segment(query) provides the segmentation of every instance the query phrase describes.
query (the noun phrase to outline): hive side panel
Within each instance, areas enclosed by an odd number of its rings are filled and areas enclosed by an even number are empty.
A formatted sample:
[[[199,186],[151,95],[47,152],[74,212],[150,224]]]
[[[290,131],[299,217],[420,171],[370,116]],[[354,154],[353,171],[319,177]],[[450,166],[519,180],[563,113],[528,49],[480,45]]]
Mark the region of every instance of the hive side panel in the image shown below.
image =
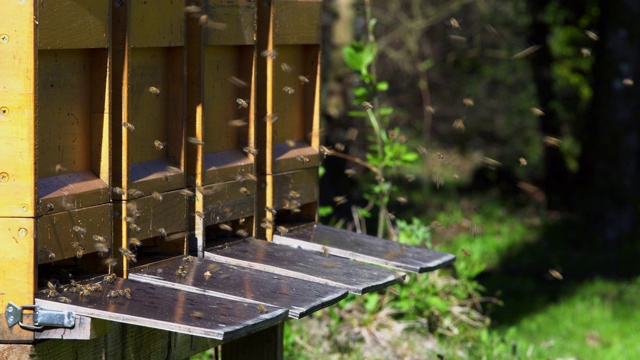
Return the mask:
[[[56,1],[38,1],[38,18],[39,24],[38,49],[104,48],[108,47],[110,29],[109,16],[111,5],[111,1],[81,0],[60,0]]]
[[[307,0],[303,1],[291,0],[273,0],[274,14],[274,45],[289,44],[319,44],[321,40],[321,25],[320,16],[322,8],[322,0]]]
[[[184,9],[185,3],[182,1],[160,1],[138,0],[129,0],[129,45],[132,47],[153,47],[182,46],[184,43]]]

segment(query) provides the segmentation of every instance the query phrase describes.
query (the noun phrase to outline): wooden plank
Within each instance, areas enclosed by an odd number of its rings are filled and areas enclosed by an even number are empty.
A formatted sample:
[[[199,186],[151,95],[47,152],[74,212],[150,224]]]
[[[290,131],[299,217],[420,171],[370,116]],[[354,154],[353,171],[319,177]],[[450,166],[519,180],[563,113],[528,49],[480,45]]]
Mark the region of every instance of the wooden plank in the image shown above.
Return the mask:
[[[68,258],[77,258],[82,265],[82,255],[96,252],[96,244],[101,244],[111,249],[112,244],[112,214],[113,208],[110,203],[71,211],[42,216],[36,220],[37,240],[37,249],[38,265]],[[95,241],[93,235],[101,236],[101,240]]]
[[[244,359],[263,360],[279,360],[283,359],[283,324],[268,328],[222,345],[221,351],[224,360],[240,360]]]
[[[296,0],[273,0],[274,16],[274,29],[273,40],[275,45],[286,44],[319,44],[321,40],[321,22],[322,0],[306,0],[302,1]]]
[[[339,288],[287,276],[281,276],[259,270],[225,264],[202,259],[193,259],[189,262],[182,256],[138,267],[131,270],[128,279],[198,293],[208,294],[243,301],[256,302],[289,309],[289,318],[301,318],[325,307],[335,304],[347,295],[347,291]],[[179,266],[189,265],[192,276],[180,277],[175,275]]]
[[[274,174],[309,168],[317,168],[320,164],[320,155],[318,149],[306,145],[306,143],[296,142],[291,146],[284,144],[274,144],[274,159],[273,170]]]
[[[329,255],[329,256],[296,248],[275,244],[260,240],[247,240],[209,249],[205,253],[205,259],[233,265],[242,266],[278,274],[316,282],[346,289],[352,293],[359,294],[380,289],[399,282],[404,275],[395,273],[379,267],[368,265]]]
[[[222,151],[214,153],[209,153],[204,155],[203,177],[202,182],[205,185],[235,180],[248,174],[254,174],[253,160],[238,150],[230,150],[228,151]]]
[[[351,259],[390,267],[405,271],[420,273],[431,271],[450,265],[456,260],[454,255],[438,252],[424,248],[405,245],[396,242],[334,228],[318,224],[309,224],[290,229],[286,234],[274,235],[273,243],[299,247],[303,249],[326,253]]]
[[[255,41],[255,21],[256,13],[255,2],[250,0],[209,0],[206,9],[206,14],[210,22],[204,25],[205,45],[252,45]]]
[[[162,200],[152,195],[129,201],[125,207],[125,216],[129,216],[133,219],[133,223],[129,223],[126,229],[123,243],[127,243],[128,237],[134,237],[141,240],[163,235],[161,229],[167,234],[186,231],[187,227],[187,201],[192,200],[179,191],[170,191],[172,192],[160,193]]]
[[[81,0],[58,0],[56,1],[38,1],[38,49],[45,49],[103,48],[109,47],[111,1]]]
[[[3,74],[0,78],[0,97],[3,101],[0,105],[0,121],[2,128],[0,135],[0,199],[0,216],[15,217],[29,217],[35,215],[35,189],[36,185],[35,172],[35,69],[36,53],[34,49],[35,43],[34,2],[8,2],[3,5],[0,14],[0,52],[0,68]]]
[[[110,189],[106,183],[92,172],[86,171],[73,173],[50,177],[38,180],[38,192],[37,215],[46,215],[88,207],[106,203],[110,201]]]
[[[129,45],[136,48],[143,47],[159,47],[180,46],[184,45],[184,1],[159,1],[137,0],[128,0],[128,4],[124,3],[129,9],[128,19],[129,39]]]
[[[278,210],[295,208],[296,203],[302,205],[318,201],[319,193],[318,168],[309,168],[309,169],[294,171],[273,175],[273,208]]]
[[[18,306],[34,303],[35,281],[35,231],[35,221],[31,219],[11,218],[0,218],[0,267],[0,283],[2,287],[0,294],[0,309],[4,312],[10,301]],[[34,336],[33,332],[24,330],[17,325],[9,328],[6,321],[0,321],[0,342],[29,342],[33,340]]]
[[[110,329],[109,322],[98,319],[93,319],[89,317],[77,315],[75,318],[75,325],[72,329],[66,328],[46,328],[43,330],[35,333],[35,338],[38,340],[50,339],[81,340],[89,340],[106,335]]]
[[[248,180],[240,180],[210,185],[203,187],[204,203],[204,210],[203,217],[205,226],[221,223],[242,218],[254,216],[255,206],[256,181]]]
[[[101,179],[107,184],[111,184],[111,78],[112,72],[111,67],[112,63],[109,49],[93,49],[91,53],[91,102],[90,106],[91,118],[90,140],[91,148],[91,170]]]
[[[203,42],[202,27],[199,20],[202,13],[202,1],[194,1],[192,6],[197,7],[199,11],[187,13],[185,20],[186,34],[185,57],[186,67],[186,97],[185,104],[186,124],[185,128],[187,137],[194,137],[198,139],[203,139],[202,121],[203,95]],[[202,173],[203,151],[202,146],[186,146],[185,166],[187,177],[187,184],[190,186],[202,186]]]
[[[49,309],[72,311],[79,315],[170,331],[227,341],[276,324],[287,318],[287,310],[265,305],[261,307],[251,304],[207,295],[199,294],[117,278],[112,286],[98,278],[93,281],[101,281],[102,289],[81,297],[76,293],[62,293],[72,302],[69,304],[48,300],[44,294],[39,294],[35,304]],[[130,299],[124,296],[110,297],[111,291],[123,291],[128,288],[130,292]]]
[[[164,157],[163,159],[153,160],[131,164],[129,167],[129,183],[127,187],[128,191],[126,195],[126,199],[132,199],[143,196],[147,196],[155,192],[164,192],[182,188],[185,186],[185,177],[184,172],[178,170],[175,163]],[[112,196],[116,199],[121,198],[115,195]],[[135,193],[134,189],[140,192]]]

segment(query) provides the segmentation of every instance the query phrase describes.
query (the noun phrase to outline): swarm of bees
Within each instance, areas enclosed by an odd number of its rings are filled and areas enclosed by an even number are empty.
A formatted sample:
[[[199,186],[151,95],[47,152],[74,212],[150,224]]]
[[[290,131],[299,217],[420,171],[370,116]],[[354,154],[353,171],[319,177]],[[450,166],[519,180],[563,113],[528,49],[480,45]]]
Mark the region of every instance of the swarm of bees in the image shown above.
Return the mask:
[[[186,277],[189,272],[190,267],[187,265],[180,265],[176,271],[175,274],[176,276],[185,277]]]

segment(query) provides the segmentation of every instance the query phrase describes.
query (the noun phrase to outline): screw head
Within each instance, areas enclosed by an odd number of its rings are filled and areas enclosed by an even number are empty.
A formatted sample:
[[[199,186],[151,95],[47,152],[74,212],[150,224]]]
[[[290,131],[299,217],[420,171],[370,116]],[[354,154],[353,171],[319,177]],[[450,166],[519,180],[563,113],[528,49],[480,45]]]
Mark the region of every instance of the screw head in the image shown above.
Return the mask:
[[[27,212],[28,208],[29,207],[25,204],[22,204],[20,209],[21,209],[22,212]]]
[[[0,173],[0,182],[7,182],[9,179],[9,175],[7,174],[9,173],[4,172]]]
[[[2,106],[4,107],[0,107],[0,117],[5,117],[9,115],[9,109],[10,108]]]
[[[18,231],[18,235],[22,237],[26,236],[27,234],[27,230],[24,228],[20,228]]]
[[[0,43],[7,44],[9,40],[9,36],[6,34],[0,34]]]

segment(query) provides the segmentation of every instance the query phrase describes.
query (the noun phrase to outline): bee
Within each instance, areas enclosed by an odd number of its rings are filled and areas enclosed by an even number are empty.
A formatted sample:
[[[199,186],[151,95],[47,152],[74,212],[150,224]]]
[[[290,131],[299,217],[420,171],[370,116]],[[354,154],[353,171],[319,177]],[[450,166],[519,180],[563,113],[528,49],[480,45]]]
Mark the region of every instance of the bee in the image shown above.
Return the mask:
[[[584,47],[580,50],[583,57],[587,57],[591,56],[591,49]]]
[[[101,291],[103,288],[101,284],[95,283],[96,284],[92,284],[86,285],[86,289],[92,292],[99,291]]]
[[[246,196],[250,195],[250,191],[246,188],[245,187],[241,187],[239,190],[240,193]]]
[[[272,229],[272,225],[268,222],[264,221],[259,225],[263,228],[268,229]]]
[[[128,190],[128,194],[134,197],[136,197],[144,195],[144,193],[143,192],[138,190],[139,189],[132,188]]]
[[[137,224],[133,223],[131,223],[130,225],[129,223],[129,228],[134,231],[136,232],[140,232],[141,230],[141,229]]]
[[[236,231],[236,235],[241,236],[239,237],[245,238],[249,236],[249,234],[246,230],[242,229],[240,229]]]
[[[160,94],[160,89],[156,88],[158,87],[150,86],[148,89],[149,92],[157,96],[161,95]]]
[[[356,174],[356,173],[355,169],[351,168],[344,170],[345,175],[350,178],[351,177]]]
[[[201,12],[202,10],[202,8],[198,6],[192,5],[188,6],[187,5],[184,9],[185,13],[190,14],[196,14]]]
[[[329,253],[329,249],[325,246],[322,246],[321,250],[324,256],[327,257],[328,257]]]
[[[345,139],[348,141],[355,142],[359,133],[357,129],[353,128],[348,128],[345,135]]]
[[[294,148],[295,146],[295,141],[288,139],[286,141],[285,139],[285,144],[290,148]]]
[[[432,114],[435,114],[436,111],[435,107],[431,106],[432,105],[427,105],[426,107],[425,105],[425,109],[428,113]]]
[[[70,243],[72,244],[71,245],[75,251],[76,255],[77,258],[81,258],[84,254],[85,249],[79,242],[75,241]]]
[[[277,210],[271,207],[265,206],[265,210],[270,213],[274,216],[278,215],[277,214]]]
[[[47,250],[47,256],[49,260],[54,260],[56,256],[54,252],[48,249]]]
[[[366,101],[365,101],[361,103],[361,106],[365,108],[365,110],[370,110],[374,108],[374,106],[370,103]]]
[[[188,189],[182,189],[178,192],[181,194],[187,197],[190,197],[194,196],[194,192]]]
[[[112,273],[104,276],[103,281],[107,284],[114,284],[116,279],[116,274]]]
[[[152,196],[155,200],[160,201],[164,200],[163,199],[163,197],[159,192],[155,191],[152,194]]]
[[[426,157],[428,153],[428,152],[425,147],[421,145],[417,145],[416,148],[416,149],[421,156]]]
[[[548,146],[556,147],[560,147],[561,141],[560,139],[553,137],[549,136],[545,136],[543,139],[544,143]]]
[[[180,265],[177,270],[176,269],[175,275],[179,276],[184,277],[188,274],[190,267],[187,265]]]
[[[63,303],[70,304],[72,303],[72,300],[64,296],[61,296],[57,298],[58,301]]]
[[[244,81],[234,76],[230,76],[228,79],[234,86],[242,88],[246,88],[248,86],[247,82]]]
[[[540,109],[535,107],[531,107],[530,110],[534,115],[539,116],[543,116],[546,114]]]
[[[334,147],[335,147],[335,149],[341,152],[342,152],[346,149],[345,148],[344,144],[343,144],[339,142],[337,143],[336,143]]]
[[[219,224],[219,228],[223,230],[228,232],[232,232],[233,230],[233,228],[227,224]]]
[[[188,136],[187,141],[195,145],[201,146],[204,145],[204,142],[200,140],[195,137],[189,137]]]
[[[295,92],[295,91],[292,87],[286,86],[282,88],[283,92],[284,92],[289,95],[293,95]]]
[[[288,233],[288,229],[286,227],[282,226],[277,226],[277,231],[282,235],[286,235],[284,234]]]
[[[137,238],[133,237],[132,237],[130,238],[129,239],[128,244],[131,246],[139,247],[143,245],[142,241]]]
[[[558,271],[554,269],[549,269],[548,271],[550,275],[554,278],[558,280],[563,280],[563,278],[562,274]]]
[[[453,128],[457,130],[463,131],[465,130],[465,126],[463,120],[461,119],[456,119],[453,124]]]
[[[248,108],[248,101],[246,101],[240,98],[238,98],[237,97],[236,102],[239,106],[238,105],[238,109],[243,108]]]
[[[118,298],[120,295],[120,291],[118,290],[112,290],[108,292],[107,297],[108,298]]]
[[[60,173],[65,172],[68,170],[65,166],[64,168],[61,164],[57,164],[56,163],[55,168],[56,173]]]
[[[132,252],[129,250],[125,248],[120,248],[119,250],[122,255],[129,261],[133,262],[133,263],[137,262],[136,255]]]
[[[104,237],[96,234],[92,236],[92,238],[95,242],[102,243],[106,243],[107,241]]]
[[[265,116],[263,120],[266,122],[268,121],[273,124],[274,123],[278,120],[278,116],[275,114],[269,114]]]
[[[129,288],[125,288],[124,291],[124,295],[127,299],[131,299],[132,295],[131,294],[131,289]]]
[[[162,274],[164,270],[161,268],[160,268],[156,270],[157,275],[158,274]]]
[[[242,224],[247,220],[245,218],[242,218],[238,220],[239,225],[240,224]]]
[[[243,152],[247,153],[248,154],[254,155],[254,156],[258,154],[258,150],[254,148],[247,146],[242,148]]]
[[[598,41],[599,40],[599,36],[595,33],[594,32],[589,30],[585,30],[585,35],[590,39],[594,41]]]
[[[167,143],[159,140],[155,140],[154,142],[154,146],[156,150],[163,150],[165,147]]]
[[[224,30],[228,27],[226,23],[211,21],[207,15],[202,15],[201,17],[200,15],[199,23],[201,26],[205,26],[211,28],[215,30]]]
[[[258,304],[257,306],[257,310],[258,309],[260,313],[266,313],[267,311],[266,307],[264,305],[260,304]]]
[[[470,98],[465,98],[462,100],[464,105],[468,107],[474,106],[474,101]]]
[[[54,210],[55,208],[55,206],[51,203],[47,203],[46,208],[46,212],[48,213]]]
[[[181,169],[173,166],[168,166],[164,169],[168,172],[172,174],[181,173]]]
[[[124,219],[126,223],[131,224],[135,222],[135,218],[133,217],[127,216],[126,215]]]
[[[483,157],[482,160],[484,163],[490,167],[498,167],[502,165],[500,162],[494,159],[487,157]]]
[[[468,39],[462,36],[450,35],[449,34],[449,38],[454,41],[457,42],[466,42],[467,40]]]
[[[342,195],[343,196],[335,196],[333,199],[333,200],[336,204],[336,206],[342,205],[343,204],[347,202],[347,200],[346,196]]]
[[[412,182],[415,181],[416,177],[415,175],[411,174],[406,174],[405,177],[408,182]]]
[[[622,79],[624,80],[622,81],[625,86],[631,86],[635,83],[634,82],[631,78],[624,78],[626,79]]]
[[[91,293],[91,291],[85,287],[82,287],[79,291],[79,296],[89,296]]]
[[[212,263],[208,265],[207,269],[214,272],[218,271],[220,269],[218,265],[214,263]]]
[[[193,215],[202,219],[204,218],[204,214],[203,213],[199,211],[195,211]]]
[[[242,176],[242,180],[255,181],[257,181],[257,177],[254,175],[250,173],[246,173]]]
[[[191,317],[198,319],[200,319],[204,318],[204,313],[200,311],[195,311],[191,312]]]
[[[449,19],[449,23],[454,29],[461,30],[461,28],[459,22],[453,17]]]
[[[160,235],[166,240],[168,240],[167,233],[165,229],[163,228],[158,228],[157,230]]]
[[[265,217],[262,220],[262,221],[271,225],[274,225],[275,223],[276,222],[272,219]]]
[[[135,126],[132,124],[128,122],[124,122],[123,121],[122,126],[125,128],[130,131],[134,131],[135,130]]]
[[[227,122],[228,126],[233,127],[242,127],[247,125],[247,121],[244,119],[232,119],[234,120],[230,120]]]
[[[293,67],[288,64],[283,62],[280,67],[281,67],[281,70],[286,73],[291,73],[293,71]]]
[[[301,155],[296,155],[296,160],[297,160],[303,163],[306,162],[310,162],[310,159],[308,157]]]
[[[298,79],[301,83],[301,84],[305,84],[310,82],[310,81],[306,76],[300,75],[299,74]]]
[[[520,166],[525,166],[527,165],[527,161],[524,157],[520,157],[519,160]]]
[[[273,50],[267,50],[269,49],[262,51],[260,54],[261,56],[266,58],[270,58],[273,60],[275,60],[278,54],[278,53],[275,49]]]
[[[41,291],[46,294],[46,296],[50,298],[56,297],[60,294],[59,293],[55,288],[53,289],[49,288]]]
[[[117,265],[118,261],[118,260],[112,257],[111,257],[102,261],[103,264],[109,266],[109,267],[113,267],[113,266]],[[115,279],[115,274],[113,274],[113,275]],[[106,277],[105,280],[106,282]]]
[[[406,253],[406,249],[405,245],[401,244],[400,245],[400,249],[401,253]]]
[[[294,199],[298,199],[302,196],[299,193],[293,190],[291,190],[288,195],[289,195],[289,198]]]
[[[531,54],[532,54],[540,49],[540,45],[533,45],[515,54],[510,58],[514,59],[518,59],[523,58]]]
[[[207,279],[208,280],[212,275],[210,271],[206,271],[203,275],[204,275],[205,279]]]
[[[76,225],[72,227],[73,232],[74,231],[83,237],[84,234],[86,234],[86,228]]]
[[[470,252],[468,249],[462,248],[461,250],[464,255],[466,256],[470,256],[471,253]]]

